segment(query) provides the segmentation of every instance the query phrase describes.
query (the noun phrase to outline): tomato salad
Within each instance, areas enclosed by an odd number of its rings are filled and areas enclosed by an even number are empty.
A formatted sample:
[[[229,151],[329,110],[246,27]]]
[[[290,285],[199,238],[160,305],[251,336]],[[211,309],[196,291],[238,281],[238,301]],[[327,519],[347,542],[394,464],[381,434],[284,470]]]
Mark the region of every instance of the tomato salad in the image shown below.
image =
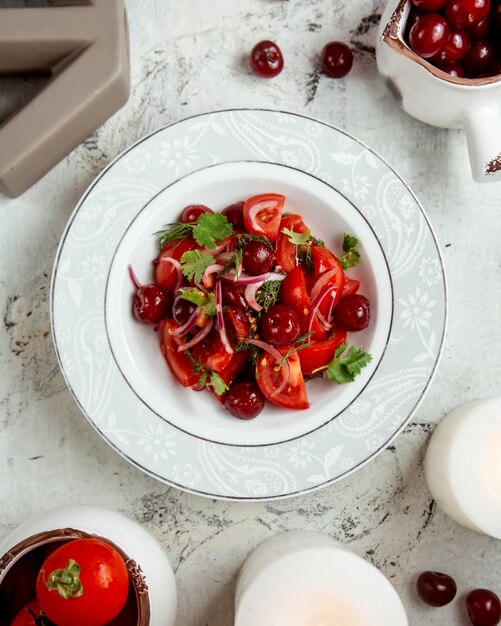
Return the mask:
[[[219,214],[204,205],[190,205],[182,211],[179,222],[169,224],[157,233],[160,255],[155,261],[155,282],[141,286],[130,266],[129,271],[134,286],[133,313],[140,322],[153,324],[160,334],[161,350],[173,375],[181,385],[197,390],[209,389],[233,416],[243,419],[257,417],[266,401],[283,408],[301,410],[309,407],[305,379],[322,376],[339,384],[352,381],[372,359],[361,346],[347,346],[347,334],[365,329],[370,321],[370,302],[364,295],[358,293],[360,281],[349,278],[345,271],[360,261],[357,238],[346,234],[339,245],[340,253],[336,255],[312,234],[300,215],[284,212],[285,196],[272,193],[255,196],[227,207]]]

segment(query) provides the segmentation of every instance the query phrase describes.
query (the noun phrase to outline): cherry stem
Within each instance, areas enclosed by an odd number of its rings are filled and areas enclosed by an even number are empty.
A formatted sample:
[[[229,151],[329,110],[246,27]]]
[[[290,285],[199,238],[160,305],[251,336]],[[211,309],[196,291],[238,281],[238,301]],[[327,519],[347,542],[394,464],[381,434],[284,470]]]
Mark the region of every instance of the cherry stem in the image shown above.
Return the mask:
[[[65,568],[52,571],[49,575],[45,584],[49,590],[57,590],[61,598],[65,600],[82,596],[83,594],[83,586],[79,577],[80,573],[80,567],[78,563],[72,559],[69,559]]]
[[[128,265],[128,270],[130,278],[136,290],[140,288],[142,286],[134,272],[134,271],[131,265]]]

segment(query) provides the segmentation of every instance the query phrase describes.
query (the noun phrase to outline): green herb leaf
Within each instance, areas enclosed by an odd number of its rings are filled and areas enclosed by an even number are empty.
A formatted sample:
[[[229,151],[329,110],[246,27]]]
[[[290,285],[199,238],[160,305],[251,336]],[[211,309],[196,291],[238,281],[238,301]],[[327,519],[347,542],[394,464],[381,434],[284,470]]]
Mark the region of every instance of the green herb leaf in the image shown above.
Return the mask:
[[[214,249],[217,243],[229,236],[233,234],[233,229],[226,216],[218,213],[202,213],[195,224],[192,229],[195,240],[198,244],[208,249]]]
[[[225,274],[233,268],[235,268],[238,278],[239,270],[241,267],[242,257],[243,253],[242,248],[237,248],[232,256],[228,261],[224,267],[220,274],[221,275]]]
[[[342,343],[336,351],[334,357],[330,363],[326,366],[328,379],[340,384],[352,382],[362,369],[372,361],[372,356],[364,351],[361,346],[353,346],[349,348],[346,354],[342,356],[347,348],[346,344]],[[315,373],[326,368],[320,368],[313,373]]]
[[[355,249],[359,242],[359,240],[354,236],[345,233],[343,241],[343,251],[346,253],[340,258],[340,262],[344,270],[356,266],[360,261],[360,256],[359,252]]]
[[[279,295],[282,281],[274,280],[268,280],[263,284],[257,292],[256,297],[257,303],[263,307],[266,312],[270,307],[278,302]]]
[[[251,368],[254,368],[261,353],[261,349],[253,344],[247,343],[247,341],[243,341],[235,346],[235,350],[239,352],[244,351],[249,353],[251,364]]]
[[[178,222],[165,225],[165,228],[153,234],[158,237],[158,246],[161,251],[171,242],[178,239],[181,240],[185,239],[191,232],[192,224],[188,224]]]
[[[212,316],[216,314],[216,309],[215,294],[212,292],[205,294],[198,289],[181,289],[180,297],[200,307],[205,316],[208,317]]]
[[[312,236],[310,240],[311,244],[316,246],[325,247],[325,243],[322,240]]]
[[[299,337],[290,346],[278,365],[279,370],[285,363],[287,359],[291,356],[304,348],[308,347],[310,344],[308,340],[313,331],[304,334]]]
[[[209,375],[209,379],[205,386],[210,386],[219,397],[226,392],[229,388],[221,377],[215,372],[211,372]]]
[[[203,253],[198,250],[192,250],[184,253],[181,258],[182,270],[183,274],[189,279],[192,279],[196,282],[200,282],[206,268],[215,263],[213,257],[207,253]]]
[[[308,228],[304,233],[298,233],[294,231],[287,228],[283,228],[282,233],[288,236],[290,243],[294,244],[299,246],[307,244],[311,238],[311,233]]]

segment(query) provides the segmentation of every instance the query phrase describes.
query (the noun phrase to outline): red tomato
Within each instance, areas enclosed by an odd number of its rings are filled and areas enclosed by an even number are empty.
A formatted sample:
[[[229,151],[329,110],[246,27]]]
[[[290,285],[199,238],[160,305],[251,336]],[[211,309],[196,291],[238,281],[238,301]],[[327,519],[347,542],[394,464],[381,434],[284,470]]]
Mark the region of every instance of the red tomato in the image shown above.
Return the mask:
[[[158,260],[155,271],[155,279],[157,284],[167,290],[172,290],[176,285],[178,273],[175,267],[171,263],[163,261],[167,256],[179,260],[185,252],[196,249],[198,246],[192,237],[190,236],[182,240],[176,240],[169,243],[163,250]]]
[[[304,223],[301,216],[296,214],[292,214],[283,217],[280,223],[279,230],[275,245],[275,253],[277,264],[281,266],[285,272],[290,272],[296,265],[296,260],[297,246],[291,243],[288,236],[282,232],[285,227],[297,233],[302,233],[306,232],[307,228]]]
[[[185,353],[177,351],[178,345],[175,339],[169,332],[180,327],[174,320],[167,320],[164,324],[161,333],[161,349],[167,363],[172,373],[181,385],[187,387],[191,387],[197,384],[200,376],[193,371],[193,365],[190,359]]]
[[[276,368],[277,364],[275,359],[267,353],[263,353],[258,360],[256,368],[256,381],[267,400],[274,404],[283,408],[298,410],[306,409],[309,407],[304,380],[298,355],[298,353],[293,354],[288,358],[290,369],[290,377],[287,385],[280,393],[272,397],[273,392],[279,387],[283,379],[283,373]],[[284,355],[287,351],[287,347],[279,349]]]
[[[216,334],[211,344],[200,343],[193,347],[193,356],[198,361],[206,368],[219,374],[228,386],[247,362],[248,355],[242,351],[234,351],[232,355],[227,352],[219,336]]]
[[[285,201],[285,197],[278,194],[264,194],[251,197],[245,201],[243,211],[245,229],[248,233],[266,236],[273,243],[277,237],[280,225],[280,221]]]
[[[73,540],[57,548],[44,562],[37,577],[36,588],[37,598],[41,608],[48,618],[59,626],[102,626],[115,618],[121,611],[125,604],[129,589],[129,578],[127,569],[122,558],[115,548],[100,539],[89,538]],[[63,585],[69,597],[65,598],[59,590]],[[69,576],[73,578],[70,584],[61,582]],[[80,596],[74,594],[81,588]]]
[[[287,305],[295,311],[299,318],[301,327],[301,332],[304,333],[308,332],[308,322],[311,305],[311,301],[308,292],[305,274],[300,266],[295,266],[287,275],[283,281],[280,291],[280,303]],[[315,317],[312,327],[313,334],[310,336],[310,340],[322,340],[326,338],[326,334]]]
[[[336,350],[341,344],[346,342],[347,332],[338,330],[333,332],[328,340],[314,343],[311,346],[304,348],[297,352],[301,365],[303,375],[311,376],[315,370],[328,364],[333,358]]]
[[[351,279],[349,278],[345,275],[345,281],[343,290],[342,295],[342,297],[349,295],[355,294],[358,290],[360,286],[360,281]]]
[[[37,623],[34,618],[40,618],[40,607],[38,601],[35,599],[28,603],[19,611],[14,619],[11,624],[11,626],[36,626]],[[35,617],[32,615],[35,614]]]
[[[345,278],[344,271],[341,264],[335,255],[325,248],[320,246],[311,246],[315,280],[318,280],[327,270],[333,270],[328,281],[322,286],[333,285],[337,288],[330,293],[335,297],[331,305],[331,296],[327,295],[320,304],[319,309],[321,313],[325,316],[330,310],[336,306],[342,296],[345,282]]]

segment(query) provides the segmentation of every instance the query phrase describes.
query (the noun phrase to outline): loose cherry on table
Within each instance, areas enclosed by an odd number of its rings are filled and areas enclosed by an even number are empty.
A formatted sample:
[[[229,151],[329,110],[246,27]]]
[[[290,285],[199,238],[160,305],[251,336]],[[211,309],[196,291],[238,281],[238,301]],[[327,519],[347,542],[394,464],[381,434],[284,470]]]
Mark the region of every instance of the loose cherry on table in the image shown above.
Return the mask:
[[[447,605],[453,600],[457,592],[457,587],[453,578],[446,574],[432,571],[425,571],[419,575],[416,585],[417,592],[422,601],[431,606],[440,607]]]
[[[282,53],[278,45],[273,42],[268,40],[264,40],[255,45],[251,52],[249,61],[251,69],[255,75],[265,78],[272,78],[276,76],[282,71],[284,64]]]
[[[335,78],[341,78],[347,75],[351,69],[353,64],[353,54],[350,48],[342,42],[334,41],[326,44],[321,53],[321,68],[324,73],[330,77]]]
[[[475,589],[470,592],[466,599],[466,605],[470,621],[473,626],[497,626],[501,620],[501,603],[499,597],[492,591],[485,589]]]

